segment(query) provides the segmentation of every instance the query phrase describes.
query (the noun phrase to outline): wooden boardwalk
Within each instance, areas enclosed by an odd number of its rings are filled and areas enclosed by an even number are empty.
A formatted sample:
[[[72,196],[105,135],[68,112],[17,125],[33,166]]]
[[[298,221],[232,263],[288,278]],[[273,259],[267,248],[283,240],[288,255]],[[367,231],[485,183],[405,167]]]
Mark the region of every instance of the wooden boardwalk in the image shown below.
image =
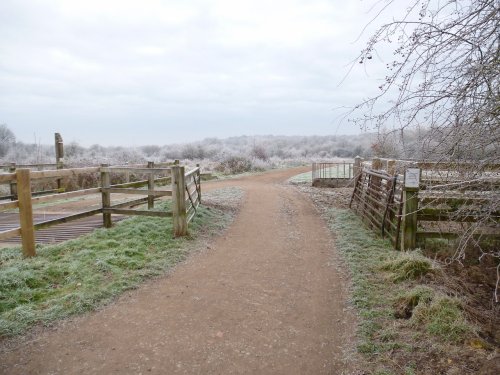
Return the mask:
[[[97,228],[101,228],[103,224],[102,214],[89,217],[66,223],[59,224],[49,228],[39,230],[35,232],[36,242],[37,244],[57,243],[76,238],[82,235],[90,233]],[[0,213],[0,232],[19,227],[19,213]],[[43,221],[55,219],[67,216],[67,213],[56,214],[52,213],[48,214],[35,213],[33,218],[35,224]],[[18,236],[3,240],[0,243],[1,244],[21,244],[21,238]],[[119,215],[113,215],[113,221],[116,222],[126,217]]]

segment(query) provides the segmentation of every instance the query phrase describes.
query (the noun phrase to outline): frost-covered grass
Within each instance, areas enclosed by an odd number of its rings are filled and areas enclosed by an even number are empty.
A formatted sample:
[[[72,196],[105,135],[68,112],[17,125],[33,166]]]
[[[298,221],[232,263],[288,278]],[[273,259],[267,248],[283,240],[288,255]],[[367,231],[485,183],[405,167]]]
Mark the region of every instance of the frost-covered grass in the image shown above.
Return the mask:
[[[331,229],[335,234],[337,247],[348,265],[352,282],[352,293],[351,300],[358,312],[359,319],[358,340],[358,351],[366,356],[373,371],[367,373],[386,374],[413,373],[414,367],[409,360],[406,366],[394,361],[395,356],[403,361],[408,358],[419,360],[419,366],[424,368],[431,347],[433,356],[445,355],[449,350],[459,350],[467,338],[473,337],[475,328],[465,317],[461,302],[457,299],[447,296],[441,291],[429,285],[422,284],[422,278],[433,272],[438,272],[432,262],[418,251],[408,252],[395,251],[387,240],[382,239],[365,227],[360,219],[352,211],[336,208],[329,208],[324,211]],[[402,309],[407,316],[398,315],[398,309]]]
[[[125,290],[135,288],[145,279],[161,275],[185,258],[194,247],[201,233],[214,232],[223,228],[229,221],[229,214],[217,209],[201,206],[190,226],[190,236],[183,238],[172,238],[172,218],[136,217],[124,220],[110,229],[99,229],[90,234],[77,239],[54,245],[38,246],[37,256],[31,259],[23,259],[19,248],[0,249],[0,336],[9,336],[19,334],[35,324],[47,324],[55,320],[94,309],[108,302]]]
[[[299,184],[311,184],[312,182],[312,172],[308,171],[310,172],[305,172],[292,177],[288,180],[289,182]]]

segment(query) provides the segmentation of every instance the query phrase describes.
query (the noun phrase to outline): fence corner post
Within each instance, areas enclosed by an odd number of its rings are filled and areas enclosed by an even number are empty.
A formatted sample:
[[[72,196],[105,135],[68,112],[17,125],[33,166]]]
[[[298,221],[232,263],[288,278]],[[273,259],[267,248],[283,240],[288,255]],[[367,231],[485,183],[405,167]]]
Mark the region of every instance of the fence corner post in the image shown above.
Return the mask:
[[[154,178],[154,174],[152,171],[148,176],[148,191],[151,193],[153,192],[155,187]],[[154,207],[154,200],[155,196],[153,194],[148,194],[148,209],[153,209]],[[154,168],[154,162],[150,161],[147,164],[147,168]]]
[[[17,189],[19,204],[19,210],[20,224],[22,243],[22,251],[24,257],[32,257],[36,255],[35,236],[33,222],[32,197],[31,188],[30,168],[21,168],[16,171]]]
[[[405,180],[403,190],[403,195],[402,226],[401,249],[403,251],[415,249],[417,244],[418,208],[418,198],[420,178],[420,169],[416,168],[408,168],[405,172]]]
[[[109,209],[111,205],[111,199],[109,190],[111,183],[110,174],[107,168],[109,164],[101,164],[101,187],[102,199],[103,221],[103,226],[106,228],[111,228],[112,224],[111,213],[105,211],[108,207]]]
[[[171,167],[172,169],[172,180],[173,220],[173,231],[174,237],[185,236],[187,233],[187,218],[186,211],[185,192],[186,188],[185,181],[185,168],[182,166],[175,165]]]

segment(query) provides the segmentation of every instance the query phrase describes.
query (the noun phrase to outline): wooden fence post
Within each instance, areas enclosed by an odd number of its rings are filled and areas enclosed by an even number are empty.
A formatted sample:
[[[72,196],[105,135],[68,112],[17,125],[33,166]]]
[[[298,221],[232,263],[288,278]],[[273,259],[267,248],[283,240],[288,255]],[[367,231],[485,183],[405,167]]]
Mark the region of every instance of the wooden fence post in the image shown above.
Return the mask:
[[[32,200],[31,189],[30,169],[26,168],[21,168],[16,171],[17,189],[19,204],[19,211],[22,245],[23,256],[28,257],[32,257],[36,255],[35,242],[35,238],[33,222]]]
[[[56,165],[56,169],[63,169],[64,167],[64,149],[63,140],[60,134],[61,133],[55,133],[55,143]],[[62,185],[62,179],[58,178],[57,181],[57,189],[61,191]]]
[[[359,156],[357,156],[354,158],[354,162],[353,171],[354,177],[356,177],[360,174],[362,170],[362,166],[361,165],[363,160],[364,159]]]
[[[108,192],[103,189],[109,189],[111,184],[110,174],[108,170],[103,171],[101,168],[101,181],[102,197],[103,221],[103,225],[106,229],[112,227],[111,213],[104,212],[105,208],[110,208],[111,204],[111,199],[109,190]],[[106,164],[101,164],[102,168],[106,168],[110,165]]]
[[[417,227],[418,223],[417,219],[418,209],[418,197],[420,177],[420,169],[416,168],[408,168],[405,172],[405,180],[403,194],[403,204],[402,219],[401,226],[402,224],[401,251],[416,249],[417,239]]]
[[[199,168],[196,176],[194,177],[197,178],[196,186],[197,186],[198,199],[200,204],[201,204],[201,171],[200,164],[196,164],[196,167]]]
[[[378,170],[382,169],[382,160],[379,158],[373,158],[372,161],[372,169],[374,170]]]
[[[387,172],[390,176],[394,176],[396,173],[396,161],[391,159],[387,161]]]
[[[14,201],[18,199],[17,194],[17,185],[16,181],[11,181],[10,184],[10,190],[11,200]],[[16,163],[11,163],[9,167],[9,173],[15,173],[16,171]]]
[[[183,236],[187,234],[187,217],[186,212],[185,191],[186,187],[185,182],[185,168],[181,166],[175,165],[171,167],[172,171],[172,183],[173,215],[173,225],[174,237]]]
[[[154,181],[154,173],[150,173],[148,176],[148,189],[150,192],[154,190],[155,186]],[[154,200],[155,196],[153,195],[148,195],[148,209],[153,209],[154,207]],[[154,168],[154,162],[150,161],[147,164],[147,168]]]

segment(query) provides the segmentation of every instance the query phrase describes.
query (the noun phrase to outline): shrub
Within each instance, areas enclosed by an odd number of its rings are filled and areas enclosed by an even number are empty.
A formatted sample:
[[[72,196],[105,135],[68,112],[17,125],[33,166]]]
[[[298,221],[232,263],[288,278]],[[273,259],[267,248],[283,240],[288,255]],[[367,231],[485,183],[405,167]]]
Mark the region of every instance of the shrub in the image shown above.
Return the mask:
[[[230,156],[221,162],[215,167],[216,171],[217,171],[229,174],[237,174],[251,171],[252,167],[252,162],[248,159],[244,157],[240,156]]]

